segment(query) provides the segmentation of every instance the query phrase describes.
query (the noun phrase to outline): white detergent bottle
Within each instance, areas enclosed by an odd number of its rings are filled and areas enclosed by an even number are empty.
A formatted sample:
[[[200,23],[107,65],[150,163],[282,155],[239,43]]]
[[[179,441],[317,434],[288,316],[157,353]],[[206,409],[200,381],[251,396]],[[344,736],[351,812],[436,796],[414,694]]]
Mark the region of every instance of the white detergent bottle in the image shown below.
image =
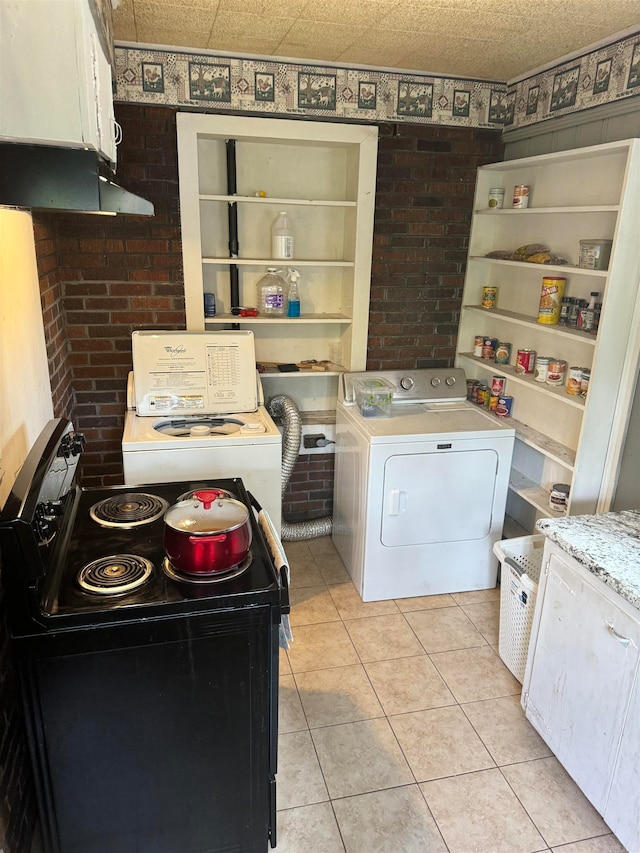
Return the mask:
[[[260,313],[269,316],[286,316],[286,304],[285,297],[286,283],[275,267],[269,267],[267,273],[257,282],[257,302]]]
[[[272,258],[277,259],[289,260],[294,257],[293,250],[293,233],[286,211],[280,211],[278,216],[272,226]]]
[[[298,284],[300,277],[300,273],[296,270],[291,268],[288,270],[289,278],[288,303],[287,316],[293,318],[300,317],[300,298]]]

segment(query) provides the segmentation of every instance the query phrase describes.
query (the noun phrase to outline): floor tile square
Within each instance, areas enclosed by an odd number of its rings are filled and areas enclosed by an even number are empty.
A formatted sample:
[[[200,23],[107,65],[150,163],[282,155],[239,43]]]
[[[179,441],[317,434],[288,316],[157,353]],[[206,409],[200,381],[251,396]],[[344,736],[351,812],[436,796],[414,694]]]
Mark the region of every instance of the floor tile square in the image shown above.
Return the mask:
[[[447,853],[446,847],[417,784],[335,800],[333,804],[341,833],[345,843],[347,853],[415,853]]]
[[[460,607],[447,607],[406,613],[405,618],[428,653],[439,652],[485,645],[486,641]]]
[[[451,594],[456,604],[463,606],[493,600],[499,600],[500,596],[500,587],[497,586],[492,588],[483,590],[473,590]]]
[[[501,697],[511,695],[520,695],[522,689],[521,685],[512,675],[492,648],[486,645],[482,647],[463,649],[429,655],[433,662],[458,702],[463,703],[484,699]]]
[[[296,558],[289,563],[291,577],[290,586],[291,590],[312,586],[319,586],[326,585],[315,560],[310,553],[306,557]]]
[[[315,729],[311,733],[328,790],[332,799],[354,795],[409,784],[415,781],[387,720],[383,718]]]
[[[472,622],[488,643],[494,647],[498,646],[499,638],[500,600],[494,600],[475,604],[468,604],[462,605],[462,609],[466,615]]]
[[[357,590],[351,581],[347,583],[331,585],[329,589],[334,603],[342,619],[344,620],[398,613],[398,609],[394,601],[363,602]]]
[[[305,625],[339,621],[340,617],[326,586],[324,585],[290,589],[290,601],[291,607],[290,620],[292,629]]]
[[[326,554],[337,555],[337,551],[330,535],[328,536],[322,536],[307,540],[306,544],[313,555],[324,555]]]
[[[456,704],[455,699],[426,653],[418,656],[366,663],[365,668],[377,695],[387,715],[399,714]]]
[[[471,725],[458,706],[442,708],[415,712],[390,717],[389,721],[417,782],[495,767],[493,760]]]
[[[420,787],[441,833],[451,853],[529,853],[546,850],[546,844],[533,823],[498,769],[492,769],[479,772],[421,783]]]
[[[314,555],[314,561],[325,583],[329,585],[351,582],[351,579],[341,559],[337,553],[328,552]]]
[[[418,610],[424,610],[445,607],[455,607],[456,603],[450,594],[433,594],[435,595],[411,597],[411,598],[396,599],[395,602],[401,612],[410,612]]]
[[[339,832],[334,813],[330,803],[326,802],[279,811],[277,815],[277,853],[302,853],[306,851],[322,851],[322,853],[344,853],[345,849]],[[266,853],[272,848],[264,848]]]
[[[555,757],[547,758],[503,767],[502,772],[524,806],[547,843],[551,847],[606,834],[611,831]]]
[[[403,615],[399,614],[363,618],[345,621],[345,626],[362,661],[366,662],[413,656],[423,653],[424,649],[411,629]]]
[[[327,801],[329,797],[309,731],[279,734],[278,744],[277,809],[286,809],[298,806]]]
[[[307,730],[308,726],[293,675],[281,675],[279,683],[278,722],[278,729],[279,733],[283,733]]]
[[[551,756],[551,751],[526,718],[520,703],[520,697],[516,695],[464,704],[462,709],[496,762],[500,766]]]
[[[385,716],[384,713],[363,667],[358,665],[298,673],[295,677],[304,711],[310,728],[351,722]]]
[[[553,853],[629,853],[613,834],[602,836],[553,848]]]
[[[292,672],[299,672],[353,664],[360,662],[354,646],[344,625],[340,622],[330,622],[313,625],[300,626],[296,629],[293,642],[290,649],[287,653]]]

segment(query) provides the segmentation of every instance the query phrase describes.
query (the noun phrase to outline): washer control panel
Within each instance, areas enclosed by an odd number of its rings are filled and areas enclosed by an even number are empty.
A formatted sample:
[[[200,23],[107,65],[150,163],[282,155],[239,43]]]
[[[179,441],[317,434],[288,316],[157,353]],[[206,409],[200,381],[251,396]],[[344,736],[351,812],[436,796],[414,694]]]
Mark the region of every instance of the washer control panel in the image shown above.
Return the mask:
[[[343,384],[341,390],[342,399],[348,404],[354,401],[353,384],[354,379],[367,379],[382,378],[392,383],[395,387],[392,404],[413,403],[457,402],[466,400],[467,391],[465,371],[461,368],[447,367],[445,368],[424,368],[412,370],[372,371],[361,373],[343,374]]]

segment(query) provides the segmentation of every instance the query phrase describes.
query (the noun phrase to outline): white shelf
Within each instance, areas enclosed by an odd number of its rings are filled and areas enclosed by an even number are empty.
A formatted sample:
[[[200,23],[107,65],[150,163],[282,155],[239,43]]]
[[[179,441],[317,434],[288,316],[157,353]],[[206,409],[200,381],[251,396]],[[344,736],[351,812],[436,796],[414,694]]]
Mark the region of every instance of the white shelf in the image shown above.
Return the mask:
[[[341,260],[314,260],[288,259],[254,258],[207,257],[202,257],[202,264],[227,265],[236,265],[278,267],[291,266],[300,267],[305,266],[322,267],[353,268],[355,265],[353,261]]]
[[[341,200],[304,199],[276,198],[247,196],[231,195],[218,195],[200,194],[199,198],[203,201],[223,202],[230,203],[268,204],[282,206],[298,205],[297,206],[354,208],[358,205],[355,201]]]
[[[504,208],[500,209],[490,208],[483,208],[475,211],[476,214],[494,216],[514,215],[518,216],[537,215],[564,213],[616,213],[620,210],[619,205],[590,205],[588,206],[570,206],[542,207],[538,208],[532,207],[522,209],[516,208]]]
[[[493,315],[505,320],[516,325],[526,326],[550,333],[555,337],[565,337],[580,341],[591,346],[595,346],[596,340],[596,336],[579,330],[557,325],[550,325],[539,323],[533,318],[526,315],[508,311],[497,308],[488,309],[478,305],[468,305],[463,307],[467,310],[476,311],[484,315]]]
[[[562,265],[544,264],[535,264],[527,262],[507,260],[475,255],[468,258],[469,261],[483,262],[489,264],[496,265],[517,267],[523,269],[533,270],[538,269],[543,275],[549,272],[560,273],[565,275],[580,275],[603,278],[607,278],[608,274],[608,270],[596,270],[586,269],[566,264]]]
[[[344,315],[338,314],[307,314],[303,316],[295,318],[291,318],[286,316],[268,316],[246,317],[238,316],[230,314],[219,314],[214,317],[205,317],[203,322],[207,325],[217,325],[233,323],[238,323],[248,325],[257,325],[264,324],[269,325],[286,324],[284,325],[293,324],[299,325],[308,324],[343,324],[347,325],[351,324],[352,320]]]
[[[495,364],[495,362],[476,357],[471,353],[460,352],[457,356],[471,362],[491,374],[503,374],[508,377],[509,382],[528,387],[545,396],[550,396],[566,405],[580,409],[584,409],[586,403],[582,397],[566,394],[566,385],[560,386],[553,386],[542,382],[538,382],[534,379],[532,374],[517,374],[513,365]]]
[[[555,517],[549,507],[549,490],[536,483],[512,467],[509,479],[509,488],[538,511],[548,517]]]
[[[533,448],[546,457],[554,461],[568,469],[569,471],[573,471],[575,464],[576,455],[575,451],[559,442],[555,441],[545,434],[517,420],[512,418],[511,423],[516,430],[516,437],[525,444]]]

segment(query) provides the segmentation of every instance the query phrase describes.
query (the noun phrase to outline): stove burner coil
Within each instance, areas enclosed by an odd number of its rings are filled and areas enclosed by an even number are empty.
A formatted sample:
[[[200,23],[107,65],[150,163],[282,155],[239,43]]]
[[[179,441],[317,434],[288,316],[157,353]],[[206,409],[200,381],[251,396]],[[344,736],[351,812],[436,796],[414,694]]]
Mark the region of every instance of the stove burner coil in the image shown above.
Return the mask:
[[[182,582],[198,584],[210,584],[225,581],[236,577],[243,573],[252,564],[253,558],[250,551],[246,558],[240,563],[224,572],[217,572],[209,574],[202,574],[192,575],[181,572],[176,569],[166,556],[163,561],[163,568],[165,573],[174,580]]]
[[[153,572],[153,564],[144,558],[129,554],[118,554],[97,559],[86,565],[78,573],[77,582],[81,589],[92,594],[107,595],[116,595],[131,592],[146,583],[150,578]]]
[[[162,517],[169,505],[167,501],[157,496],[143,493],[123,493],[115,495],[97,503],[90,510],[90,517],[103,527],[114,527],[127,529],[150,523]]]

